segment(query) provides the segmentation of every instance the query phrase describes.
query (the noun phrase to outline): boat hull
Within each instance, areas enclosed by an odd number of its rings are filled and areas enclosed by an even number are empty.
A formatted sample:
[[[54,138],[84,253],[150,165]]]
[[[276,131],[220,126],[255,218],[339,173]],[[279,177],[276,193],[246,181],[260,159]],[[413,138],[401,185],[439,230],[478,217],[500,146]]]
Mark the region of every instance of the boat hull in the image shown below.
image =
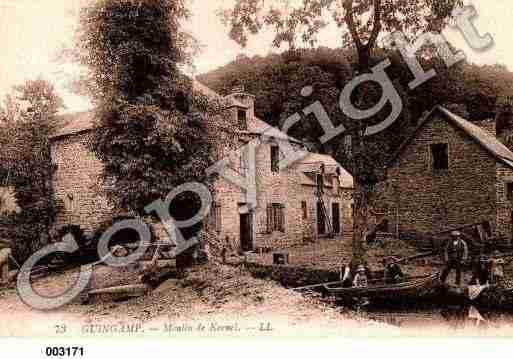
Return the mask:
[[[428,297],[436,296],[441,288],[441,284],[438,273],[429,276],[408,280],[404,282],[396,284],[384,284],[372,285],[366,288],[345,288],[327,285],[323,286],[328,293],[336,296],[337,299],[344,300],[352,300],[356,298],[366,298],[372,301],[385,301],[389,302],[407,300],[415,300]]]

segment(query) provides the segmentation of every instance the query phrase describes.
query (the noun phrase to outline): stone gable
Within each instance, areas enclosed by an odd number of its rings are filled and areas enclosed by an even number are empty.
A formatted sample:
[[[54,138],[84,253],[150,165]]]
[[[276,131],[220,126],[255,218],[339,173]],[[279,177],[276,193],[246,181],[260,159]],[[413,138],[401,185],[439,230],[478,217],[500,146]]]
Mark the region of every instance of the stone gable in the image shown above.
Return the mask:
[[[506,179],[513,181],[511,168],[464,130],[447,119],[442,112],[434,112],[431,119],[425,122],[410,141],[405,145],[387,169],[386,180],[378,186],[378,194],[374,205],[378,212],[388,213],[387,218],[390,224],[397,226],[400,232],[415,232],[427,234],[433,234],[450,229],[482,222],[489,221],[493,234],[507,240],[511,240],[511,205],[503,193]],[[435,169],[432,146],[439,144],[447,144],[448,164],[447,169]]]

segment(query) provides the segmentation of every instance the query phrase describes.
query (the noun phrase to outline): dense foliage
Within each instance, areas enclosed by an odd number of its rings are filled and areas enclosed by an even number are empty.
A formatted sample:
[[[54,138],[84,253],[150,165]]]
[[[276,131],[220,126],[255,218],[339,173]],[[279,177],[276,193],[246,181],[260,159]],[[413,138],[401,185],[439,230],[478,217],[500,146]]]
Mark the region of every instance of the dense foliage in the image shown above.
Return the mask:
[[[257,34],[264,28],[272,29],[275,34],[273,45],[277,47],[284,43],[288,44],[290,49],[295,49],[299,45],[316,45],[318,33],[331,22],[340,30],[340,47],[352,50],[355,55],[349,64],[361,74],[370,72],[375,59],[380,59],[378,41],[382,34],[400,31],[410,40],[426,32],[437,33],[443,30],[451,16],[454,8],[463,4],[462,0],[421,0],[415,1],[393,0],[302,0],[298,1],[286,0],[236,0],[234,5],[222,14],[232,39],[245,46],[249,36]],[[338,148],[334,152],[337,159],[342,162],[347,162],[355,180],[354,207],[355,218],[353,229],[353,264],[362,262],[364,256],[362,244],[366,238],[369,197],[380,175],[383,156],[377,155],[388,151],[384,144],[364,136],[365,131],[368,127],[381,122],[385,118],[382,113],[363,120],[353,121],[345,127],[351,129],[350,153],[343,148],[348,141],[340,136],[335,141]],[[380,97],[380,91],[375,84],[365,83],[355,90],[352,101],[360,109],[370,108],[376,104]],[[403,98],[406,87],[393,83]],[[407,111],[403,116],[408,116]]]
[[[205,171],[212,162],[212,139],[207,125],[208,119],[220,112],[221,104],[196,91],[191,80],[180,71],[180,67],[189,63],[193,52],[193,41],[189,35],[181,31],[181,22],[189,17],[185,0],[107,0],[94,2],[83,10],[77,44],[78,48],[78,61],[88,69],[88,81],[91,95],[97,107],[98,128],[90,146],[105,165],[104,176],[107,196],[117,208],[141,215],[145,215],[144,207],[157,199],[164,198],[176,186],[191,181],[210,183]],[[175,212],[189,219],[199,200],[189,193],[181,197]]]
[[[197,78],[218,92],[227,94],[234,86],[243,84],[247,91],[255,95],[257,99],[255,110],[258,116],[271,125],[279,127],[285,119],[295,113],[299,113],[314,101],[320,101],[326,109],[333,122],[344,121],[344,116],[339,107],[339,95],[346,83],[356,75],[349,64],[354,56],[353,51],[341,49],[317,48],[270,55],[266,57],[257,56],[250,58],[243,56],[225,66]],[[415,128],[419,119],[436,105],[446,106],[456,113],[472,121],[478,121],[498,117],[498,125],[499,133],[503,139],[511,136],[511,107],[510,100],[513,95],[513,74],[502,66],[482,66],[466,63],[462,63],[448,69],[440,58],[434,57],[421,59],[425,69],[435,68],[438,75],[414,90],[407,89],[412,76],[405,62],[397,53],[383,50],[379,50],[380,58],[374,61],[389,57],[393,65],[387,71],[398,87],[402,88],[401,95],[405,108],[402,115],[391,128],[368,140],[382,149],[376,153],[377,167],[382,167],[398,146]],[[323,131],[314,118],[305,118],[290,130],[290,134],[311,144],[314,150],[332,154],[337,149],[338,139],[326,144],[318,143]],[[306,86],[312,86],[314,90],[312,96],[307,98],[301,96],[301,90]],[[351,164],[341,150],[343,164],[349,168]]]
[[[53,213],[53,206],[51,198],[51,176],[54,169],[51,164],[49,141],[50,137],[54,134],[58,126],[57,113],[64,106],[61,98],[56,94],[52,85],[44,80],[33,80],[14,88],[13,95],[7,98],[1,114],[0,136],[1,146],[0,162],[2,185],[14,187],[14,194],[20,212],[2,216],[2,237],[11,239],[14,257],[20,262],[26,259],[49,240],[49,226]]]

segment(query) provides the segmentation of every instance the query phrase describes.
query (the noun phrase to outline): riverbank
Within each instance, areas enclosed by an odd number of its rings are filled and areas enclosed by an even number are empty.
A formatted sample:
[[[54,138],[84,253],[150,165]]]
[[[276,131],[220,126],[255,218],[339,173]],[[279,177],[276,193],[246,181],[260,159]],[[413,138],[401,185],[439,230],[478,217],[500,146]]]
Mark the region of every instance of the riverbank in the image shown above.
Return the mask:
[[[336,309],[314,298],[306,297],[284,288],[272,281],[254,278],[248,272],[228,266],[202,265],[194,268],[185,280],[170,279],[146,296],[121,302],[101,302],[83,306],[78,300],[50,313],[37,311],[22,303],[14,289],[0,291],[0,322],[0,336],[54,336],[58,337],[77,336],[95,337],[100,336],[169,336],[173,337],[192,336],[297,336],[340,335],[344,336],[363,335],[373,330],[383,330],[386,325],[358,318],[351,314],[342,314]],[[77,269],[37,280],[35,287],[41,294],[54,295],[65,290],[76,279]],[[109,268],[101,266],[98,270],[105,276],[109,276]]]

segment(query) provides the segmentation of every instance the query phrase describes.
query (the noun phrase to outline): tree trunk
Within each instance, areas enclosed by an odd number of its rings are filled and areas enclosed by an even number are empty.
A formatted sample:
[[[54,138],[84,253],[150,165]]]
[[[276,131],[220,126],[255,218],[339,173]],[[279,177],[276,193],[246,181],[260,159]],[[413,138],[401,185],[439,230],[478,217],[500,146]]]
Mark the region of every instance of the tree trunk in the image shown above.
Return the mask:
[[[364,245],[366,237],[368,221],[369,203],[369,193],[372,186],[366,182],[364,178],[361,178],[359,171],[361,170],[361,163],[354,163],[353,169],[354,185],[353,237],[352,242],[353,258],[352,256],[351,266],[354,270],[357,265],[364,264],[366,260]],[[370,72],[370,49],[366,44],[358,48],[358,72],[361,74]],[[353,145],[354,155],[363,152],[365,128],[360,128],[359,134],[357,139],[353,141]],[[356,103],[361,105],[360,99],[365,96],[365,92],[362,87],[357,93]],[[354,156],[353,161],[358,162]]]
[[[353,252],[352,265],[353,268],[360,264],[364,264],[366,260],[365,255],[364,245],[366,237],[369,207],[368,209],[368,186],[355,180],[354,201],[354,216],[353,229],[352,248]]]
[[[370,72],[370,52],[369,47],[365,45],[358,49],[358,69],[359,73],[365,73]]]

